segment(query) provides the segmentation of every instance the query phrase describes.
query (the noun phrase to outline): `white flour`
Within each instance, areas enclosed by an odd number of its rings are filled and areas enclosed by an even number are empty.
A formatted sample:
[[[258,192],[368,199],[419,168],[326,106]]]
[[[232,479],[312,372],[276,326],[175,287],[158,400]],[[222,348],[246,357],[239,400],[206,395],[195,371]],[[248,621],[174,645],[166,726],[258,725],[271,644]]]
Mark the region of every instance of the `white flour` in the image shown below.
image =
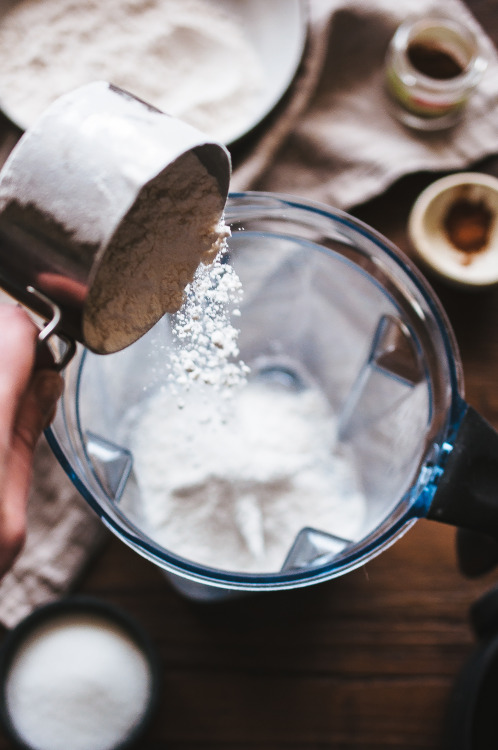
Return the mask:
[[[350,458],[335,448],[335,420],[321,394],[315,389],[296,391],[277,385],[255,380],[234,392],[227,415],[215,392],[208,387],[191,390],[184,408],[178,409],[176,398],[166,386],[129,413],[128,431],[140,498],[134,511],[144,529],[156,541],[171,551],[192,561],[216,568],[246,572],[277,572],[281,567],[292,543],[301,528],[311,526],[341,537],[354,539],[364,519],[365,503]]]
[[[207,0],[53,0],[22,0],[12,6],[0,23],[0,98],[10,114],[24,126],[29,125],[54,99],[72,89],[95,80],[106,80],[129,91],[171,115],[177,116],[222,141],[241,126],[253,110],[262,88],[262,72],[258,58],[239,23],[214,2]]]
[[[199,265],[193,283],[187,286],[185,303],[172,320],[173,345],[168,376],[172,390],[179,395],[178,404],[183,405],[182,395],[193,386],[208,385],[219,391],[227,398],[232,395],[234,387],[244,383],[249,369],[239,360],[238,331],[231,322],[231,316],[239,317],[240,313],[238,306],[242,298],[242,285],[232,266],[225,262],[225,255],[222,250],[211,265]]]
[[[145,188],[113,237],[94,280],[85,307],[84,330],[85,342],[97,351],[115,351],[124,347],[144,333],[164,314],[177,312],[183,303],[185,287],[192,281],[198,265],[211,263],[222,248],[230,232],[222,220],[224,201],[217,182],[192,152],[186,152]]]

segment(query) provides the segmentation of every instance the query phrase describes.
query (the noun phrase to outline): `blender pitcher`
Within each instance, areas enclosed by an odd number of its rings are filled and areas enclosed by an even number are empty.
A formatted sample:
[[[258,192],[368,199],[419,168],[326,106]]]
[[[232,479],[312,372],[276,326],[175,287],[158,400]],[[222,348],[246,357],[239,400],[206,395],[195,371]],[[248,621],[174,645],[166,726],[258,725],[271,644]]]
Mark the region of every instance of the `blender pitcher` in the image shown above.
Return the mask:
[[[67,473],[103,522],[130,547],[162,568],[175,586],[191,597],[209,599],[240,591],[261,591],[304,586],[345,574],[379,554],[422,517],[497,535],[498,435],[464,400],[461,365],[452,331],[440,304],[417,269],[381,235],[346,214],[324,206],[276,194],[244,193],[230,195],[224,216],[232,232],[224,262],[234,267],[244,292],[237,321],[240,356],[249,369],[248,384],[256,382],[290,395],[317,391],[334,418],[335,436],[322,444],[332,465],[340,453],[347,452],[363,501],[353,508],[348,529],[332,518],[325,528],[314,507],[313,493],[302,482],[300,492],[307,511],[300,529],[288,529],[286,502],[281,502],[277,524],[284,537],[285,555],[271,568],[241,570],[229,559],[221,566],[207,564],[194,550],[187,556],[145,519],[132,436],[122,429],[131,407],[140,414],[151,395],[168,386],[164,371],[172,350],[171,317],[165,316],[151,331],[123,351],[101,357],[81,347],[65,371],[65,391],[47,438]],[[229,483],[229,469],[221,459],[216,465],[218,483]],[[182,522],[185,536],[194,535],[195,518],[186,512]],[[206,526],[228,516],[231,509],[217,507],[217,518],[205,520]],[[177,467],[164,455],[164,482]],[[165,417],[164,435],[179,421]],[[263,542],[272,545],[262,520]],[[220,533],[219,546],[230,543]]]

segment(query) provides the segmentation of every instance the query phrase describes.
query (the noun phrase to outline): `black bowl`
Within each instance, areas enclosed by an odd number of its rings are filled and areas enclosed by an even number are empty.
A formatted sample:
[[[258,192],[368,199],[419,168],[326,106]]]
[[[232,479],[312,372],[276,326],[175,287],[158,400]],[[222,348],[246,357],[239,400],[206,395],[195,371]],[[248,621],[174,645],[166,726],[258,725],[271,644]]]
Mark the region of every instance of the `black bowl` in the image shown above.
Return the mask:
[[[119,608],[99,599],[85,596],[69,596],[58,601],[39,607],[10,631],[6,635],[0,649],[0,721],[6,734],[18,750],[33,750],[32,746],[28,744],[19,736],[8,711],[6,699],[6,689],[9,672],[14,658],[26,639],[34,633],[38,627],[73,614],[94,615],[118,626],[130,637],[146,658],[150,672],[150,694],[147,706],[141,718],[124,739],[114,746],[112,750],[125,750],[132,747],[144,733],[157,707],[160,690],[160,672],[157,654],[149,637],[133,618]]]

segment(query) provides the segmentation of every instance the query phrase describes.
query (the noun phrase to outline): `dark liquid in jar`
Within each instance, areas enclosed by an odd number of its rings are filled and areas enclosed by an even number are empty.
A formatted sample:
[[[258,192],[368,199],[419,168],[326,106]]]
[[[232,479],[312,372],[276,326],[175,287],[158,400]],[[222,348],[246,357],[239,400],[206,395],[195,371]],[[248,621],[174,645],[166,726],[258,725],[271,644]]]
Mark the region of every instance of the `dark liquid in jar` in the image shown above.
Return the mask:
[[[407,51],[408,58],[413,67],[423,74],[431,78],[441,80],[446,80],[454,78],[461,74],[464,69],[461,64],[451,53],[434,43],[419,41],[414,41],[409,44]]]

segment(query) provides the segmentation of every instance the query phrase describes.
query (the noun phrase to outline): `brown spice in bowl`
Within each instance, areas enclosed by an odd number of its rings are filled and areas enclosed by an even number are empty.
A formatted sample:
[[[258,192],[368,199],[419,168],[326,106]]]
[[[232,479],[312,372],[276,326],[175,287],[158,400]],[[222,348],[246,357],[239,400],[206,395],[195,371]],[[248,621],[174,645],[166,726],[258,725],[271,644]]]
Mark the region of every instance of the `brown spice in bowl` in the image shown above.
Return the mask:
[[[459,197],[451,204],[444,218],[443,226],[448,239],[456,249],[467,254],[473,254],[483,250],[488,244],[494,215],[484,200],[472,201],[465,197]],[[471,258],[467,258],[466,262],[471,263]]]

